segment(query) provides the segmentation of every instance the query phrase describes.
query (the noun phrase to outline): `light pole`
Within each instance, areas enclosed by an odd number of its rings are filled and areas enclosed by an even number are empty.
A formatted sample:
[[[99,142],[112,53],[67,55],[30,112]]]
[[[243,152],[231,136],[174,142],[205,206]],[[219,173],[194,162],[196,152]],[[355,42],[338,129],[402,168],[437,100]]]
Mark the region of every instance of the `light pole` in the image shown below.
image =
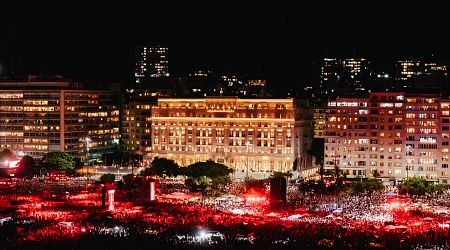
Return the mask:
[[[405,180],[406,188],[406,195],[409,196],[409,180],[408,182],[409,176],[409,169],[410,167],[408,163],[407,162],[406,171],[406,182]],[[414,154],[411,151],[411,146],[408,145],[407,148],[407,152],[406,152],[408,156],[412,156]]]
[[[407,175],[406,180],[406,188],[407,186],[406,190],[407,188],[406,193],[408,197],[409,195],[409,180],[408,182],[409,176],[409,166],[407,166],[406,173],[406,177]]]
[[[334,155],[334,163],[335,177],[334,175],[335,181],[336,181],[338,177],[338,173],[337,158],[336,160],[337,156],[337,152],[335,148]]]
[[[247,180],[249,178],[248,174],[249,166],[248,167],[249,161],[248,162],[249,158],[249,141],[246,142],[247,154],[246,169],[246,176]]]
[[[92,140],[88,137],[85,138],[86,146],[86,164],[87,162],[86,167],[86,177],[88,176],[88,172],[89,160],[89,142]]]

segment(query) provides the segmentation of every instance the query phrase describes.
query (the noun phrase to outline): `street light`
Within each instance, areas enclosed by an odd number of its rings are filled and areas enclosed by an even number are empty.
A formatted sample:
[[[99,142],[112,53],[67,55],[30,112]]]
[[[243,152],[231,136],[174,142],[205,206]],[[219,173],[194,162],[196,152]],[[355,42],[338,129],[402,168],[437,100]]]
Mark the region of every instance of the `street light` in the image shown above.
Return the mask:
[[[406,182],[405,180],[406,187],[406,195],[409,196],[409,180],[408,182],[409,176],[409,169],[410,167],[408,163],[407,162],[406,171]],[[413,154],[412,151],[410,151],[412,147],[409,145],[406,146],[407,149],[407,153],[406,151],[407,156],[414,156],[414,152]]]
[[[246,144],[247,150],[247,154],[246,169],[246,176],[247,180],[249,178],[248,174],[249,166],[248,167],[249,161],[248,163],[249,157],[249,143],[251,142],[247,141]]]
[[[87,161],[86,170],[86,177],[88,174],[89,158],[89,142],[92,140],[88,137],[85,138],[86,146],[86,163]]]

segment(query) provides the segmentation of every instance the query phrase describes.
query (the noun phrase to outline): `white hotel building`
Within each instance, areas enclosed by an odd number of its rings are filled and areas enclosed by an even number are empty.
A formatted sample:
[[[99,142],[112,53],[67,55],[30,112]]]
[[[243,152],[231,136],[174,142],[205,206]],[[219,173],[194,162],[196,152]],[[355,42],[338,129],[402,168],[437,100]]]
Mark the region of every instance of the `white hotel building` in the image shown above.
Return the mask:
[[[275,171],[288,172],[292,170],[295,159],[302,157],[302,161],[298,160],[298,164],[305,164],[298,169],[303,170],[312,164],[311,160],[307,165],[303,156],[297,156],[296,151],[306,155],[306,150],[295,150],[295,127],[294,99],[244,99],[233,97],[208,97],[206,98],[159,98],[157,106],[152,108],[152,150],[150,157],[163,157],[173,159],[183,167],[199,161],[213,160],[226,165],[235,169],[235,178],[243,178],[247,176],[258,178],[265,178]]]

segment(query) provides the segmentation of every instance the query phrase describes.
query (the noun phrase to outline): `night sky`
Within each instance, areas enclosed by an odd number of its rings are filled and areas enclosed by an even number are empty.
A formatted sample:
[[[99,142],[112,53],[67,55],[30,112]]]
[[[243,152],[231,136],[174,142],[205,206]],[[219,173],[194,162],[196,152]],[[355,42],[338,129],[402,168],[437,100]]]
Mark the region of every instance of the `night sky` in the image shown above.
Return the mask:
[[[392,60],[404,57],[426,57],[432,54],[449,62],[450,29],[450,1],[432,5],[430,0],[419,4],[405,0],[403,4],[375,1],[369,4],[364,1],[349,3],[342,1],[293,1],[289,4],[283,4],[279,1],[268,4],[239,4],[228,1],[173,1],[158,5],[152,1],[97,1],[13,1],[2,4],[0,44],[0,62],[10,70],[21,73],[61,74],[74,80],[105,83],[116,82],[133,83],[134,45],[158,43],[170,47],[170,71],[172,75],[180,75],[188,73],[197,67],[207,67],[217,71],[227,70],[267,78],[271,81],[289,86],[314,82],[318,78],[317,68],[323,56],[361,56],[369,58],[373,62],[375,70],[390,70]]]

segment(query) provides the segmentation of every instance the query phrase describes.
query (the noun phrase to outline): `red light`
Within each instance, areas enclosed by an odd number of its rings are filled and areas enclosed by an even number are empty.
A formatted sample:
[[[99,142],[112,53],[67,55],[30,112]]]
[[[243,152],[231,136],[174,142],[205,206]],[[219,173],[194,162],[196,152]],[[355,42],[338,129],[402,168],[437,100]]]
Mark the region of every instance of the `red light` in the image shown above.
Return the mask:
[[[20,161],[19,160],[15,160],[13,161],[9,161],[9,166],[7,167],[12,168],[16,168],[19,166],[17,165]]]

